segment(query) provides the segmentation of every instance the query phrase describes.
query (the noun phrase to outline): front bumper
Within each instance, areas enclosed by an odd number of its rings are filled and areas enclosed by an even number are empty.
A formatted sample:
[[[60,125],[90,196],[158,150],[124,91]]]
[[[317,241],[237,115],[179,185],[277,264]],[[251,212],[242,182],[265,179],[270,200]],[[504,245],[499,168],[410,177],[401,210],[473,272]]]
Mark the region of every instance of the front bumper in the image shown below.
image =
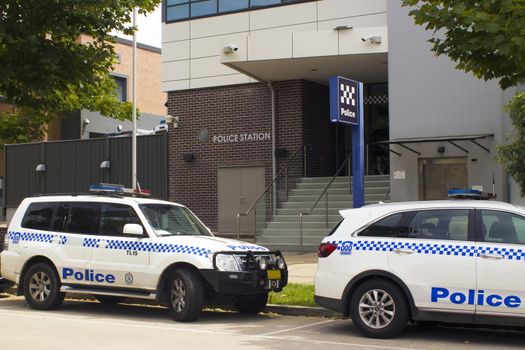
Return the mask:
[[[288,277],[288,270],[281,270],[281,279],[277,280],[268,280],[266,271],[254,271],[232,272],[212,270],[201,270],[202,275],[207,282],[211,285],[217,294],[240,295],[250,295],[257,294],[269,291],[273,291],[277,292],[281,291],[283,287],[287,285]]]

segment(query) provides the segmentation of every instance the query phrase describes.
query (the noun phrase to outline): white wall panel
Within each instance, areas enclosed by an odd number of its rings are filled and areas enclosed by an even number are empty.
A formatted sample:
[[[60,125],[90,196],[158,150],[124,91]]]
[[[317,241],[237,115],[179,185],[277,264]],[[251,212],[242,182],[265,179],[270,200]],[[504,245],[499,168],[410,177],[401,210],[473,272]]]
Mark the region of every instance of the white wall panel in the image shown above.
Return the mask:
[[[334,19],[349,16],[361,16],[363,15],[387,11],[387,0],[325,0],[317,2],[318,6],[318,17],[319,21],[330,19]],[[397,0],[390,0],[395,1]]]
[[[349,17],[332,20],[320,21],[318,24],[318,30],[332,30],[337,27],[346,25],[354,28],[369,27],[374,27],[387,26],[387,13],[382,13],[384,14],[379,14],[363,16],[355,17]]]
[[[185,60],[183,61],[176,61],[172,62],[162,63],[162,77],[161,81],[166,82],[166,81],[179,80],[189,79],[190,71],[189,72],[190,66],[190,60]]]
[[[190,58],[190,43],[189,39],[184,41],[178,41],[166,43],[162,43],[162,52],[161,56],[162,62],[165,62],[179,60],[186,60]]]
[[[216,56],[222,54],[224,45],[233,44],[240,48],[235,54],[237,55],[243,53],[246,57],[246,37],[249,32],[242,32],[244,33],[217,36],[194,39],[191,42],[191,58],[199,58],[203,57]]]
[[[309,32],[317,30],[317,24],[316,22],[310,23],[294,25],[280,27],[268,28],[264,29],[252,30],[250,33],[251,36],[256,36],[262,34],[264,35],[270,33],[278,33],[301,32]]]
[[[388,38],[387,27],[369,27],[365,28],[355,28],[352,30],[339,31],[339,55],[345,55],[367,53],[388,52]],[[369,41],[363,42],[361,38],[371,35],[380,35],[383,41],[379,44],[374,44]]]
[[[216,56],[214,57],[210,57],[195,59],[191,60],[191,79],[222,75],[233,74],[238,73],[238,72],[220,63],[220,56]]]
[[[190,21],[191,25],[191,39],[195,38],[211,36],[215,36],[223,34],[245,32],[249,30],[249,12],[244,12],[235,14],[204,18]]]
[[[254,60],[277,59],[292,57],[292,33],[267,34],[248,37],[248,60]]]
[[[338,55],[338,32],[333,30],[329,31],[299,32],[293,33],[293,57],[302,57],[325,56]]]
[[[214,86],[218,86],[240,84],[244,84],[249,82],[249,78],[242,74],[234,74],[232,75],[223,76],[200,78],[191,80],[190,88],[194,89],[195,88],[200,88]]]
[[[189,80],[182,80],[178,81],[174,81],[162,82],[161,85],[162,91],[166,92],[180,90],[186,90],[190,88]]]
[[[189,20],[185,22],[169,23],[170,24],[162,23],[162,42],[168,42],[181,40],[185,40],[189,39],[190,35],[190,25]]]
[[[262,10],[253,11],[249,12],[251,16],[250,21],[250,29],[253,30],[283,26],[287,26],[295,24],[299,24],[317,21],[316,1],[308,3],[278,7]]]

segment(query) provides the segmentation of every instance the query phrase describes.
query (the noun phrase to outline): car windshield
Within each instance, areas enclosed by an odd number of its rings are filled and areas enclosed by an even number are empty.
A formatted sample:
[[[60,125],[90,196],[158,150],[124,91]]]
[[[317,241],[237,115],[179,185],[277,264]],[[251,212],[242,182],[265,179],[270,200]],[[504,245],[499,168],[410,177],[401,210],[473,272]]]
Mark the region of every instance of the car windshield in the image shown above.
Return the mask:
[[[158,236],[192,235],[202,235],[209,236],[210,234],[208,230],[187,208],[179,206],[164,204],[143,204],[139,206],[153,229]]]

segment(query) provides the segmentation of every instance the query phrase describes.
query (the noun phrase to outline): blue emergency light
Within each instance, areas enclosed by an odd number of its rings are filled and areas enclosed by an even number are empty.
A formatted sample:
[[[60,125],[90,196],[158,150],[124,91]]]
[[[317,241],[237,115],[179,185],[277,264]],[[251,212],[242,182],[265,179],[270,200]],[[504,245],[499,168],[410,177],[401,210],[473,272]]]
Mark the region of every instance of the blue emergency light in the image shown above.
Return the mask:
[[[495,198],[494,194],[480,191],[479,190],[471,189],[452,189],[448,191],[448,197],[451,199],[466,199],[483,200],[487,200]]]
[[[135,194],[147,196],[151,196],[151,191],[143,189],[136,189],[134,190],[130,188],[126,188],[125,186],[118,184],[98,183],[100,184],[92,184],[89,188],[90,192],[107,192],[121,194]]]

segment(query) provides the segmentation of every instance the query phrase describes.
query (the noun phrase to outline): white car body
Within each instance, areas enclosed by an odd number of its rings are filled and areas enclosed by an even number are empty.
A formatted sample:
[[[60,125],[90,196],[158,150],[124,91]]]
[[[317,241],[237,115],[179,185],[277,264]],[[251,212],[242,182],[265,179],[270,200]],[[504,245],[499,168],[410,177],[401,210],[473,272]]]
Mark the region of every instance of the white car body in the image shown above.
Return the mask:
[[[525,228],[525,211],[512,205],[495,201],[450,200],[444,201],[410,202],[372,205],[340,212],[344,219],[331,235],[323,239],[323,244],[335,244],[338,248],[326,257],[320,257],[315,277],[315,297],[318,304],[348,315],[351,311],[350,301],[353,293],[360,284],[369,279],[382,279],[398,287],[404,295],[409,305],[409,320],[431,320],[475,323],[516,324],[525,325]],[[396,234],[379,236],[367,236],[385,230],[388,220],[399,220]],[[514,229],[499,230],[507,219],[514,225]],[[380,336],[380,334],[366,334],[370,336]]]

